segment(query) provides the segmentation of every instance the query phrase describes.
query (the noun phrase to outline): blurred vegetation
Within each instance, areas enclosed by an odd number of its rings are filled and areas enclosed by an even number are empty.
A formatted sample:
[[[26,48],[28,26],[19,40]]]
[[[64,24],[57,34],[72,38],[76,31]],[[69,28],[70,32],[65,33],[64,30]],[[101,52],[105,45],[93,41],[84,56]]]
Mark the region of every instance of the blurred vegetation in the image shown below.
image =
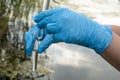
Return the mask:
[[[0,0],[0,76],[4,75],[9,77],[11,76],[12,80],[15,76],[19,75],[17,74],[19,69],[19,72],[23,63],[24,64],[23,62],[26,62],[25,48],[24,37],[24,33],[33,25],[32,18],[34,14],[39,12],[40,11],[41,11],[42,0]],[[55,0],[53,0],[51,1],[58,4],[59,3]],[[13,73],[13,76],[10,75],[12,75]],[[53,7],[52,5],[51,7]],[[16,67],[17,66],[19,67]]]
[[[10,32],[8,32],[8,28],[11,27],[15,28],[15,26],[20,27],[26,28],[27,30],[29,18],[30,13],[31,14],[33,14],[33,12],[40,11],[41,1],[43,0],[32,0],[34,1],[28,0],[0,0],[0,45],[4,43],[4,42],[8,40],[6,39],[7,37],[6,35],[8,34],[9,36]],[[17,32],[19,29],[21,28],[17,28]],[[15,29],[11,31],[16,31]]]
[[[23,62],[25,58],[25,53],[24,34],[28,29],[28,28],[32,25],[28,23],[33,23],[29,20],[31,15],[31,17],[33,16],[33,12],[37,12],[40,11],[40,7],[41,7],[42,0],[32,0],[34,1],[28,0],[0,0],[0,46],[0,75],[3,76],[3,75],[7,76],[11,79],[18,75],[18,71],[17,70],[21,69],[21,66],[18,64],[23,64]]]

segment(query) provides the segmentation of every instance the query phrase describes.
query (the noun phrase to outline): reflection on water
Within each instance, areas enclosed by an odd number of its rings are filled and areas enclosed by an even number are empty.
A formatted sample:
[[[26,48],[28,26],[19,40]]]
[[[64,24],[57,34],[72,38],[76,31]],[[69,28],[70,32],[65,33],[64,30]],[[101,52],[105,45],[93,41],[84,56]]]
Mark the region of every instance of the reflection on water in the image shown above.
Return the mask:
[[[118,71],[111,66],[106,62],[99,56],[93,51],[89,49],[82,47],[74,45],[60,44],[58,44],[56,45],[51,46],[48,50],[50,52],[54,52],[49,54],[51,58],[52,63],[51,61],[52,69],[56,72],[53,75],[54,80],[118,80],[120,79],[120,75]],[[59,53],[60,51],[60,55]]]
[[[56,65],[54,69],[56,72],[54,75],[54,80],[119,80],[120,78],[118,74],[120,74],[115,71],[111,71],[107,70],[101,71],[94,69],[89,68],[91,67],[80,67],[82,68],[77,67],[76,69],[76,67],[61,65]],[[114,73],[116,74],[113,74]]]

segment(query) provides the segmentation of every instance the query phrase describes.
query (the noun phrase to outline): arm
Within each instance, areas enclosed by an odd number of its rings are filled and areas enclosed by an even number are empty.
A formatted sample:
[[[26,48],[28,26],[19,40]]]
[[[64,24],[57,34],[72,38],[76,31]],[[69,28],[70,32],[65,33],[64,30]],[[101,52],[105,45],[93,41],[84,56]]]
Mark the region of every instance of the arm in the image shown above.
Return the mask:
[[[110,25],[112,29],[112,31],[118,35],[120,38],[120,26],[112,25]]]
[[[112,41],[111,42],[109,46],[108,47],[101,56],[113,66],[118,70],[120,71],[120,27],[111,25],[112,31],[114,32]]]

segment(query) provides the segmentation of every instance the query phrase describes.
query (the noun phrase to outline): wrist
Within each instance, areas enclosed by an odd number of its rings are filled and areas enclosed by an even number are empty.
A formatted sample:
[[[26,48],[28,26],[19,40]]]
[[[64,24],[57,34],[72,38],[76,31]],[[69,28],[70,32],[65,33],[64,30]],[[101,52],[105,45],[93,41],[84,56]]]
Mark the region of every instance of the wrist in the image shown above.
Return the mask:
[[[110,26],[104,26],[106,27],[102,26],[100,27],[102,28],[98,29],[98,35],[97,33],[94,39],[96,39],[92,41],[95,42],[92,44],[96,44],[90,48],[92,48],[96,51],[95,52],[99,54],[100,56],[110,44],[112,40],[113,36],[113,34],[112,30]]]

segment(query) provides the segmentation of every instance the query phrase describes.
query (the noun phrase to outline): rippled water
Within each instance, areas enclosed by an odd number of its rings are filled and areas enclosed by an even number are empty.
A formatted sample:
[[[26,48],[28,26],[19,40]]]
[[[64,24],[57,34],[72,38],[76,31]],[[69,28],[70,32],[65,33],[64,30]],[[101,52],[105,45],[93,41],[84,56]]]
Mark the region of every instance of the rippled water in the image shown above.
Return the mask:
[[[52,78],[51,80],[119,80],[120,78],[120,73],[114,68],[104,60],[92,50],[87,48],[75,45],[61,43],[59,44],[55,44],[50,47],[47,51],[50,56],[50,63],[52,67],[52,68],[55,72],[55,73],[51,75],[49,75],[53,77]],[[69,8],[79,13],[82,13],[91,18],[103,24],[111,24],[120,25],[120,2],[117,0],[67,0],[63,1],[59,0],[57,1],[61,1],[61,5],[60,6]]]

